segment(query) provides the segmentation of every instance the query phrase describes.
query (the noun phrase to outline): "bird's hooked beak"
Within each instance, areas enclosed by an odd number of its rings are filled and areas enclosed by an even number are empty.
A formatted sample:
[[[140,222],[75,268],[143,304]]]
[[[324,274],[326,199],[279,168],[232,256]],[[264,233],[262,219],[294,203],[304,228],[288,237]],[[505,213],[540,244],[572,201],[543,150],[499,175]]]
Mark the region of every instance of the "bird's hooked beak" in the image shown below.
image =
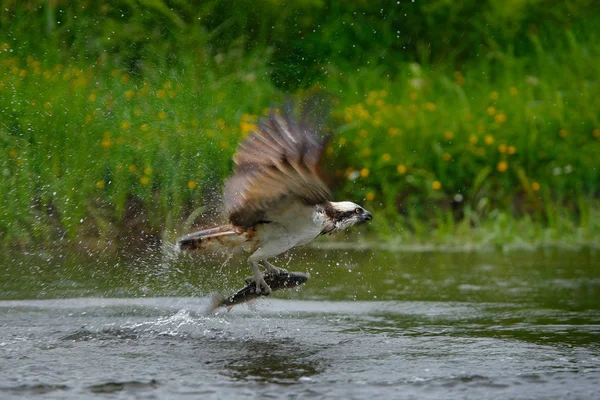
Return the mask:
[[[365,210],[363,214],[361,216],[361,222],[365,222],[373,220],[372,219],[372,214],[369,212]]]

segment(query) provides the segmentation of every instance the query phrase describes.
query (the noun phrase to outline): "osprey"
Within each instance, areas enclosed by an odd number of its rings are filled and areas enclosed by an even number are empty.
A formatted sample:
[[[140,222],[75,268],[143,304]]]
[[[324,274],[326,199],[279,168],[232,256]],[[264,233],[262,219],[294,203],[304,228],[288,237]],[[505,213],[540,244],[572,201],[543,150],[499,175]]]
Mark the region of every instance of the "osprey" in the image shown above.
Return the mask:
[[[320,176],[318,168],[326,142],[315,130],[308,126],[304,117],[299,123],[292,119],[290,110],[286,109],[283,117],[274,112],[260,120],[258,126],[239,146],[233,160],[235,164],[233,175],[226,181],[224,191],[225,209],[230,224],[188,234],[178,239],[178,248],[186,250],[203,249],[214,245],[234,250],[240,248],[251,253],[248,262],[253,272],[257,293],[269,294],[271,289],[265,280],[259,266],[263,267],[270,273],[279,273],[283,271],[266,261],[294,247],[310,242],[321,235],[331,234],[372,219],[372,215],[361,206],[348,201],[338,202],[330,201],[331,192]]]

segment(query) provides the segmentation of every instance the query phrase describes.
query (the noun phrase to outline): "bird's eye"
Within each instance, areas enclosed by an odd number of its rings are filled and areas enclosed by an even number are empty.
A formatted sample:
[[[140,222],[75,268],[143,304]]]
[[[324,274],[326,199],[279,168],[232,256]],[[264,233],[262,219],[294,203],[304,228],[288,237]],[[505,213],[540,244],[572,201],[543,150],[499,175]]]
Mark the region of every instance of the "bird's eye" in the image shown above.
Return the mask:
[[[356,214],[359,214],[363,211],[359,208],[356,208],[355,211]]]

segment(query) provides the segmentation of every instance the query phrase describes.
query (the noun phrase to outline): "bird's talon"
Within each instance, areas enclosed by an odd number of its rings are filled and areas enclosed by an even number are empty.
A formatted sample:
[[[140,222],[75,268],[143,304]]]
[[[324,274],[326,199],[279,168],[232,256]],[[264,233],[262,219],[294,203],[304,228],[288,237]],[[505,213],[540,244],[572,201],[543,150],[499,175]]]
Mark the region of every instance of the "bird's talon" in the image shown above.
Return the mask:
[[[270,263],[265,261],[264,264],[268,273],[270,274],[277,275],[288,273],[289,272],[285,269],[277,267]]]
[[[256,288],[255,290],[257,294],[260,294],[267,295],[271,294],[271,289],[269,285],[266,282],[263,277],[260,277],[260,279],[256,280]]]

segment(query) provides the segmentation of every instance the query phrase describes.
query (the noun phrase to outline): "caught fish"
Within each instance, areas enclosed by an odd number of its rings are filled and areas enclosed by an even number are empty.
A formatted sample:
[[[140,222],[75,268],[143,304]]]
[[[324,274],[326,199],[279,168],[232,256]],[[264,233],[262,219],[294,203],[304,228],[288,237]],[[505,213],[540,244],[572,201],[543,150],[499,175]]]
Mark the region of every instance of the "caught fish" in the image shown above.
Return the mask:
[[[245,281],[247,285],[230,296],[226,297],[217,294],[212,298],[209,312],[213,312],[220,307],[226,307],[230,309],[235,305],[250,301],[260,296],[267,296],[263,292],[256,294],[256,284],[253,277],[248,277]],[[300,286],[308,280],[309,275],[301,272],[295,272],[281,271],[278,273],[268,273],[264,274],[264,279],[271,288],[272,291]]]

